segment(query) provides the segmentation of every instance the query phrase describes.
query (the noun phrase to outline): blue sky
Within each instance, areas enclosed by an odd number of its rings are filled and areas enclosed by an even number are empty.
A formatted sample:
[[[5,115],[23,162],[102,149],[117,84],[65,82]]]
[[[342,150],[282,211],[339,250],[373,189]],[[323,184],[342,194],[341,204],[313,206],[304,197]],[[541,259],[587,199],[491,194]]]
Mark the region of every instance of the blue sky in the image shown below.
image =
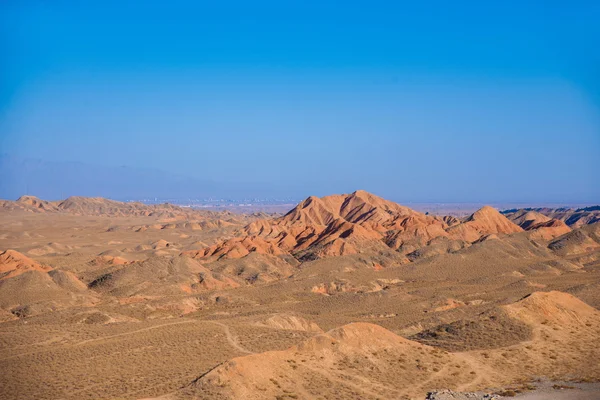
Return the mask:
[[[211,181],[268,184],[284,195],[301,197],[365,189],[398,201],[451,201],[600,202],[600,30],[600,2],[587,1],[420,2],[236,1],[122,2],[4,1],[0,5],[1,52],[0,73],[0,153],[52,161],[76,161],[97,165],[151,168]]]

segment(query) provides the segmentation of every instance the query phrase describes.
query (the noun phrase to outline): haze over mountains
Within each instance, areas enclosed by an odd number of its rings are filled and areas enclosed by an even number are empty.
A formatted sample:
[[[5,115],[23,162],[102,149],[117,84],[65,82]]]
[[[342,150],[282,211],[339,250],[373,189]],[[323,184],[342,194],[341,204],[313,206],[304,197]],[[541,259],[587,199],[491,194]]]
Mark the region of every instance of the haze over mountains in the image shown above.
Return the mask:
[[[299,182],[300,176],[276,184],[258,181],[241,169],[238,178],[230,180],[209,179],[205,177],[218,175],[199,170],[190,170],[182,174],[169,173],[163,170],[128,166],[112,166],[89,164],[85,162],[52,161],[24,158],[7,154],[0,154],[0,199],[16,199],[23,195],[33,195],[43,199],[56,200],[74,196],[101,197],[123,200],[166,199],[183,201],[191,199],[222,198],[237,200],[254,198],[265,199],[301,199],[312,193],[329,194],[332,186],[331,182]],[[387,193],[387,197],[413,203],[447,203],[462,207],[465,203],[507,205],[502,208],[513,207],[517,204],[532,206],[541,204],[556,207],[563,205],[588,205],[598,199],[593,190],[588,194],[571,198],[555,194],[547,196],[543,203],[522,191],[514,190],[520,195],[496,197],[474,193],[465,196],[461,194],[468,182],[452,184],[445,182],[441,185],[433,175],[430,186],[427,190],[414,191],[407,183],[374,185]],[[341,190],[354,190],[354,185],[342,176],[333,185]],[[441,206],[442,212],[448,211],[448,207]]]
[[[596,221],[597,207],[575,210],[508,210],[503,214],[489,205],[463,218],[422,213],[362,190],[346,194],[306,198],[285,215],[241,214],[197,210],[165,204],[151,205],[77,196],[51,202],[31,196],[0,202],[0,327],[5,339],[0,356],[4,361],[0,397],[10,399],[24,397],[44,399],[116,398],[135,399],[161,396],[166,399],[300,398],[304,399],[385,398],[423,399],[428,392],[440,389],[502,393],[537,390],[538,380],[567,381],[572,390],[596,390],[588,383],[600,380],[595,342],[600,335],[600,225]]]
[[[0,199],[15,199],[24,194],[32,194],[45,199],[63,199],[71,195],[94,197],[106,197],[120,199],[145,199],[164,198],[177,199],[219,197],[235,198],[289,196],[291,190],[281,189],[259,182],[218,182],[208,179],[192,178],[155,169],[148,169],[125,166],[117,167],[93,165],[80,162],[62,162],[20,158],[0,153]],[[203,175],[198,171],[192,171],[192,176]]]

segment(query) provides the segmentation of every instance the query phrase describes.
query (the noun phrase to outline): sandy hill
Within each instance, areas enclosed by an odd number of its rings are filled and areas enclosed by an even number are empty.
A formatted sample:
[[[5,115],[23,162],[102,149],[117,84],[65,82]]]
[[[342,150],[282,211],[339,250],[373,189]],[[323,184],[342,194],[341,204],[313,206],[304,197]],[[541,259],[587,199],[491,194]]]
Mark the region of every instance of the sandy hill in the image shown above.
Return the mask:
[[[588,305],[570,294],[556,291],[549,292],[535,292],[525,297],[518,302],[504,307],[512,316],[524,322],[539,328],[539,325],[552,324],[562,324],[566,327],[570,326],[575,327],[580,325],[584,325],[590,320],[594,320],[596,326],[599,322],[600,312],[596,309]]]
[[[570,208],[530,208],[505,210],[501,212],[514,222],[520,225],[519,220],[528,213],[532,212],[543,215],[551,219],[557,219],[562,221],[572,228],[577,228],[586,225],[595,223],[600,221],[600,205],[576,209]]]
[[[167,203],[156,205],[147,205],[135,202],[131,203],[122,202],[101,198],[70,197],[65,200],[60,202],[59,201],[57,206],[59,210],[71,213],[77,215],[111,216],[115,217],[122,216],[150,216],[162,219],[177,218],[183,218],[190,219],[197,217],[215,216],[217,213],[196,210],[175,206]]]
[[[557,262],[561,260],[552,250],[531,240],[526,232],[512,235],[500,239],[489,237],[459,251],[449,252],[442,252],[434,256],[416,258],[411,264],[399,266],[401,279],[421,279],[425,277],[436,280],[469,281],[477,284],[481,284],[490,280],[497,280],[499,275],[505,275],[532,276],[549,273],[557,275],[576,269],[581,269],[582,265],[578,263],[574,266],[569,263]]]
[[[562,221],[555,219],[550,219],[547,221],[538,223],[528,226],[527,231],[531,232],[530,236],[533,238],[538,238],[544,240],[550,240],[568,233],[571,232],[571,228]]]
[[[600,366],[596,363],[590,364],[590,360],[596,359],[600,354],[594,343],[600,336],[600,312],[577,298],[567,293],[552,291],[550,292],[536,292],[515,303],[503,307],[510,317],[528,325],[532,330],[532,338],[516,346],[508,348],[510,356],[506,357],[507,352],[497,351],[490,355],[490,364],[497,368],[496,375],[505,382],[525,377],[547,376],[557,380],[577,376],[589,380],[600,380]]]
[[[175,295],[197,293],[201,291],[237,287],[241,284],[230,278],[209,270],[191,258],[185,257],[153,257],[144,261],[131,263],[116,268],[112,266],[108,267],[108,272],[104,273],[100,270],[96,277],[89,283],[89,287],[95,291],[112,295],[122,299],[133,296],[146,296],[144,297]]]
[[[531,232],[530,237],[535,239],[550,240],[567,233],[571,231],[568,225],[560,219],[554,219],[533,210],[523,209],[510,213],[509,218],[512,222],[518,225],[525,230]]]
[[[57,211],[58,209],[56,204],[48,201],[42,200],[34,196],[21,196],[16,202],[17,204],[41,211]]]
[[[450,343],[461,343],[467,351],[455,353],[474,365],[479,365],[486,376],[486,384],[500,386],[537,377],[544,377],[552,379],[573,379],[576,375],[586,380],[597,380],[600,375],[600,366],[588,363],[600,353],[594,346],[593,341],[600,336],[600,312],[577,298],[567,293],[555,291],[548,292],[535,292],[514,303],[503,306],[491,314],[487,314],[470,321],[457,321],[452,324],[438,328],[434,334],[426,335],[428,344],[445,347]]]
[[[87,288],[76,276],[69,272],[53,270],[47,272],[35,269],[31,269],[15,276],[0,280],[0,308],[10,312],[20,317],[28,316],[65,308],[76,305],[90,305],[96,301],[94,296],[88,293]]]
[[[549,243],[548,247],[557,254],[563,256],[569,256],[583,254],[593,252],[600,250],[600,223],[595,223],[575,230],[557,238],[553,241]]]
[[[91,292],[106,299],[112,299],[126,309],[132,304],[134,308],[140,305],[140,311],[142,315],[183,315],[196,311],[208,302],[213,302],[224,290],[233,289],[252,283],[251,279],[258,279],[259,273],[247,271],[248,276],[244,276],[244,267],[238,265],[228,270],[224,268],[219,268],[219,263],[212,264],[210,269],[188,257],[170,256],[153,256],[145,260],[121,264],[110,264],[98,265],[94,273],[88,275],[87,286]]]
[[[266,241],[260,237],[256,236],[254,237],[249,236],[233,238],[198,251],[187,251],[182,254],[197,258],[212,258],[219,259],[228,258],[232,259],[241,258],[252,252],[260,254],[278,255],[285,254],[282,250],[274,244]]]
[[[7,250],[0,253],[0,280],[8,279],[29,271],[36,271],[47,272],[51,270],[51,267],[43,265],[16,251],[12,250]]]
[[[322,329],[315,323],[299,316],[295,315],[275,314],[262,321],[257,322],[255,325],[267,327],[274,329],[278,329],[298,331],[312,332],[323,333]]]
[[[489,331],[493,340],[486,341],[484,351],[471,342],[471,350],[464,352],[450,352],[401,337],[377,325],[366,323],[352,323],[315,336],[286,350],[265,352],[232,359],[203,374],[189,385],[165,398],[176,399],[205,399],[322,398],[326,399],[375,398],[423,398],[428,391],[442,387],[463,390],[476,390],[496,385],[506,385],[537,376],[550,376],[556,379],[564,378],[573,373],[577,376],[600,377],[600,366],[590,367],[584,359],[598,355],[598,350],[586,338],[600,338],[600,312],[569,294],[558,292],[536,292],[515,303],[501,307],[502,319],[490,314],[487,325],[465,324],[460,328],[447,328],[447,335],[463,335],[467,343],[469,330]],[[524,333],[508,341],[500,334],[520,326]],[[564,347],[555,346],[559,339]]]
[[[583,231],[591,238],[597,242],[600,243],[600,223],[593,223],[595,224],[590,224],[580,228]]]
[[[55,203],[43,200],[40,199],[34,196],[22,196],[15,201],[3,200],[0,201],[0,209],[7,211],[25,210],[31,212],[39,213],[48,212],[57,212],[58,209]]]
[[[229,398],[261,399],[268,398],[334,398],[339,399],[362,398],[400,398],[404,395],[423,392],[413,383],[431,381],[433,385],[445,385],[444,378],[436,376],[445,364],[457,363],[461,368],[454,380],[465,383],[472,379],[469,366],[449,354],[401,337],[377,325],[364,323],[353,323],[316,336],[287,350],[262,353],[233,359],[203,375],[189,386],[173,397],[178,398],[196,398],[200,399]]]
[[[181,219],[192,220],[221,219],[225,221],[235,221],[237,217],[228,211],[216,212],[180,207],[166,203],[154,205],[148,205],[137,202],[123,202],[102,198],[96,198],[73,196],[61,201],[50,201],[42,200],[34,196],[23,196],[15,201],[0,201],[0,209],[11,211],[19,210],[40,213],[67,213],[80,216],[139,217],[154,217],[160,219]]]
[[[483,236],[490,234],[509,234],[521,232],[522,228],[510,221],[495,209],[489,206],[485,206],[470,216],[462,223],[449,228],[448,231],[451,235],[470,242],[478,241]]]
[[[546,222],[552,219],[547,216],[536,211],[530,210],[520,210],[512,214],[511,214],[509,219],[514,223],[520,226],[524,229],[526,229],[533,225]]]
[[[287,257],[277,257],[253,252],[242,258],[238,259],[228,259],[224,258],[215,262],[205,265],[211,270],[232,278],[247,284],[268,283],[289,277],[298,272],[298,263],[295,259]]]

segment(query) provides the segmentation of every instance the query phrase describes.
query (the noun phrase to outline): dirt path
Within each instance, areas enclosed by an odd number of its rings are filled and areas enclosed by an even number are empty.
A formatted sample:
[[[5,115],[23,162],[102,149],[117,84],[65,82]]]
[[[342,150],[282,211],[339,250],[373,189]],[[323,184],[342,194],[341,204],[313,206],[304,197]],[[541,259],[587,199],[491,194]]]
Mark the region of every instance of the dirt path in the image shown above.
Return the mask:
[[[136,334],[142,332],[157,329],[168,326],[190,323],[199,322],[192,320],[183,320],[185,321],[180,321],[157,325],[136,330],[113,335],[99,337],[97,338],[84,340],[76,343],[63,345],[61,347],[67,348],[71,347],[75,347],[91,343],[110,339],[120,337]],[[53,349],[44,349],[40,350],[16,354],[2,358],[0,358],[0,361],[31,355],[42,353],[55,350]]]
[[[84,340],[73,344],[65,345],[63,347],[76,347],[85,345],[96,342],[101,342],[103,341],[126,336],[133,335],[148,331],[175,325],[194,323],[211,323],[220,326],[225,332],[228,343],[237,350],[245,354],[254,354],[254,352],[250,351],[242,346],[238,341],[236,336],[233,335],[229,327],[225,324],[219,322],[187,319],[187,320],[173,322],[152,326],[123,333]],[[13,355],[2,358],[0,358],[0,361],[37,354],[49,351],[47,348],[42,350],[27,352]]]
[[[475,390],[477,384],[479,384],[484,381],[493,382],[496,380],[497,372],[487,364],[483,362],[475,356],[466,352],[458,352],[452,354],[457,358],[469,365],[472,370],[476,372],[472,380],[463,383],[457,386],[456,391]]]
[[[332,373],[329,373],[323,369],[319,369],[311,367],[305,364],[302,364],[301,367],[305,368],[331,381],[336,382],[344,386],[352,388],[374,398],[382,398],[382,395],[380,393],[374,392],[363,386],[359,385],[347,380],[341,378]],[[399,392],[395,389],[386,387],[386,386],[374,384],[370,382],[370,386],[375,389],[374,385],[375,386],[379,386],[379,389],[385,388],[385,390]]]
[[[444,374],[448,374],[448,369],[449,364],[445,364],[439,371],[432,374],[429,378],[422,382],[419,382],[419,388],[424,389],[431,389],[427,386],[436,379],[437,379],[444,376]]]
[[[89,343],[99,341],[106,340],[118,337],[126,336],[146,331],[157,329],[162,327],[175,325],[189,323],[193,323],[198,321],[190,320],[181,321],[153,326],[137,330],[109,336],[105,336],[98,338],[85,340],[74,344],[71,346],[78,346]]]
[[[232,347],[233,347],[239,351],[246,354],[256,354],[253,352],[248,350],[242,346],[240,344],[237,339],[237,337],[232,334],[230,328],[225,324],[215,321],[198,321],[200,322],[207,323],[211,323],[219,326],[223,328],[225,332],[227,340]]]

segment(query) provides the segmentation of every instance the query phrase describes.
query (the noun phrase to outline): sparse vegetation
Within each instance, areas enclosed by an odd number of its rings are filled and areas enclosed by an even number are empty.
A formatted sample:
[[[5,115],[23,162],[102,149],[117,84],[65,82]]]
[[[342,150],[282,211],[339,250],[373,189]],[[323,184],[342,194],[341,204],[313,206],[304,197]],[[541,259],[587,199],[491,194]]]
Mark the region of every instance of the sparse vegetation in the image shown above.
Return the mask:
[[[0,274],[0,358],[3,366],[0,378],[0,397],[48,399],[142,398],[174,393],[201,398],[228,398],[248,371],[257,373],[255,391],[265,398],[297,399],[309,396],[326,399],[377,398],[415,398],[434,388],[481,384],[503,388],[504,396],[534,389],[523,382],[539,376],[595,383],[600,377],[600,367],[585,360],[599,358],[595,344],[600,337],[598,317],[578,300],[554,293],[548,298],[531,295],[540,285],[572,291],[594,306],[600,305],[596,282],[600,277],[592,251],[584,261],[559,255],[522,234],[485,240],[474,245],[440,240],[434,253],[423,251],[409,264],[401,254],[428,245],[410,241],[393,250],[387,247],[361,248],[361,253],[321,257],[326,245],[310,250],[303,265],[295,256],[251,253],[238,258],[232,257],[235,245],[211,259],[181,252],[198,251],[237,234],[256,217],[189,213],[199,220],[178,219],[178,214],[156,216],[126,215],[114,208],[111,218],[58,212],[38,213],[12,210],[6,217],[4,243],[22,254],[38,254],[24,272],[6,279]],[[222,371],[235,369],[245,354],[284,351],[284,358],[269,353],[278,362],[252,364],[232,378]],[[375,323],[386,331],[366,324],[366,331],[318,336],[322,332],[355,322]],[[570,264],[581,263],[586,273],[572,272]],[[555,390],[567,389],[569,385],[556,384]],[[552,262],[551,270],[539,265]],[[586,238],[595,237],[587,227]],[[255,239],[250,247],[263,245]],[[206,378],[220,373],[218,380]]]

